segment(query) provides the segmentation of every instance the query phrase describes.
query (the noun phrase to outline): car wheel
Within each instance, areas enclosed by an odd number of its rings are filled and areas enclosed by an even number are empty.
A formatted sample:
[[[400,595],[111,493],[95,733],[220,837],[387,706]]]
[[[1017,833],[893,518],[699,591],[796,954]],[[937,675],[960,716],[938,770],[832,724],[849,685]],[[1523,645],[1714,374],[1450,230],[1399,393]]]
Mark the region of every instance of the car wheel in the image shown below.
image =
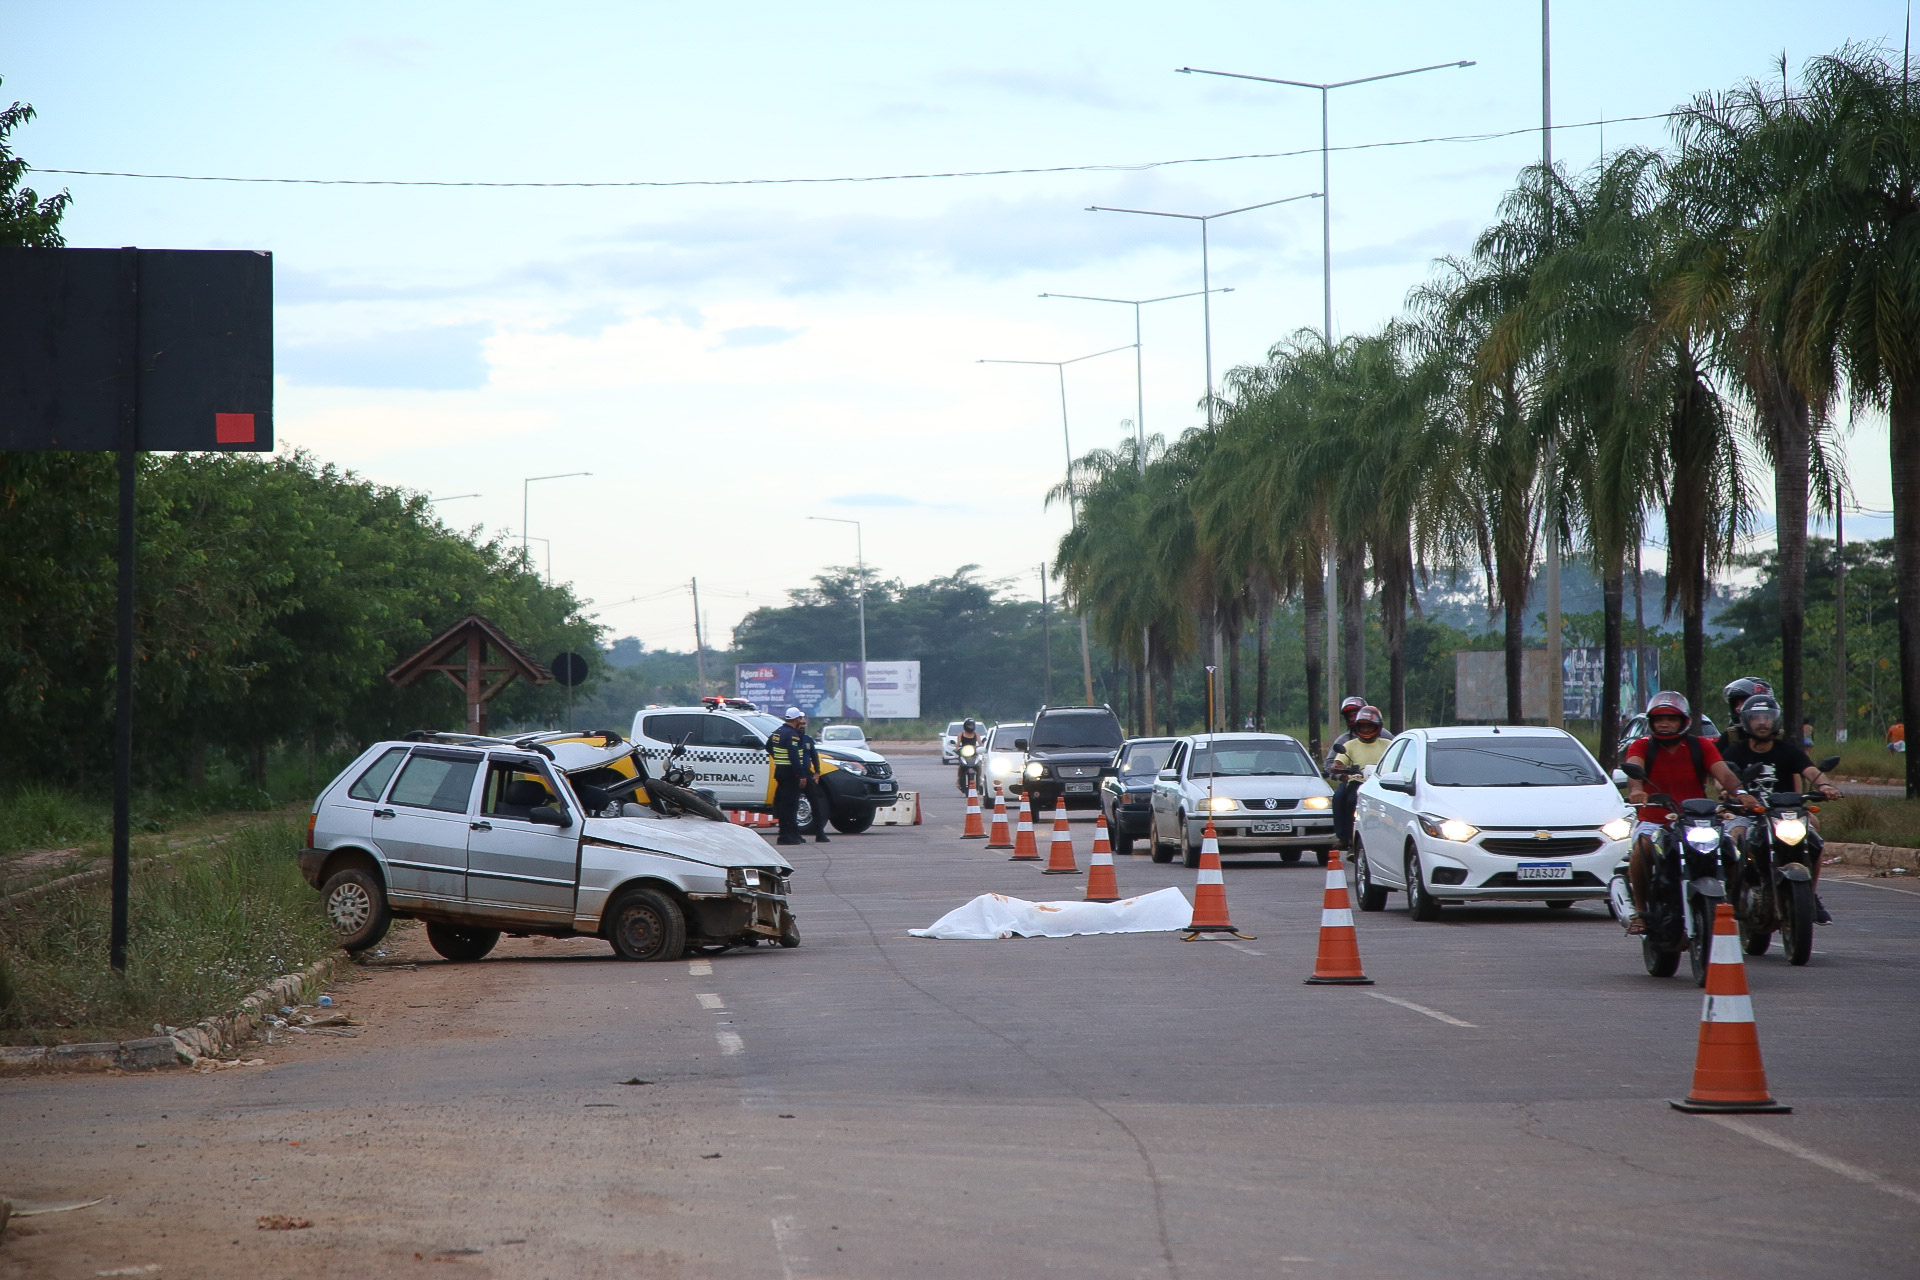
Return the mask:
[[[1570,909],[1574,904],[1572,900],[1563,900],[1548,900],[1545,905],[1550,909],[1559,910]]]
[[[674,960],[682,955],[686,943],[685,917],[676,902],[658,890],[635,888],[623,893],[608,911],[607,937],[620,959],[635,961]]]
[[[1319,850],[1315,852],[1318,865],[1322,867],[1328,866],[1330,861],[1330,851],[1326,850]]]
[[[435,921],[427,923],[426,930],[429,943],[436,952],[449,962],[462,963],[478,961],[493,950],[501,935],[500,930],[459,926]]]
[[[803,832],[812,829],[814,819],[814,809],[811,799],[803,792],[796,807],[796,824]]]
[[[1288,864],[1297,864],[1301,859],[1302,851],[1297,849],[1280,850],[1279,857],[1282,862]]]
[[[1188,868],[1197,868],[1200,864],[1201,850],[1191,843],[1189,837],[1189,824],[1185,813],[1179,813],[1177,817],[1177,838],[1184,865]]]
[[[1117,820],[1109,823],[1111,849],[1114,854],[1124,856],[1133,854],[1135,842],[1133,835]]]
[[[866,832],[873,824],[876,817],[876,811],[873,807],[857,810],[837,811],[832,814],[830,821],[835,829],[846,834],[856,834]]]
[[[789,912],[785,918],[779,942],[781,947],[790,949],[800,946],[801,937],[797,922]]]
[[[1167,863],[1171,861],[1172,853],[1162,840],[1156,813],[1150,820],[1149,837],[1151,860],[1156,863]]]
[[[1369,863],[1360,840],[1356,836],[1352,854],[1355,877],[1355,897],[1362,912],[1376,912],[1384,910],[1389,890],[1374,883]]]
[[[384,888],[377,874],[362,868],[348,868],[330,877],[321,891],[322,907],[337,943],[350,953],[374,947],[387,933],[392,919]]]
[[[1433,897],[1425,886],[1418,854],[1410,847],[1406,854],[1405,869],[1406,905],[1409,916],[1416,921],[1432,922],[1440,918],[1441,903]]]

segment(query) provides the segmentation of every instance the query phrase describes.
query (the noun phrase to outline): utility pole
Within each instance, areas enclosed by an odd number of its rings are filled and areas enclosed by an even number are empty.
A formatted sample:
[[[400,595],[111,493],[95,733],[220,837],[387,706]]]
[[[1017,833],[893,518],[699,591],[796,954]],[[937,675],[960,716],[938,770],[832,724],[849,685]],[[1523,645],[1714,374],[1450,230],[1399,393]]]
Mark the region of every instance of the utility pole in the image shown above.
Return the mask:
[[[1564,664],[1561,616],[1561,557],[1559,488],[1557,474],[1557,424],[1550,419],[1546,459],[1547,500],[1546,579],[1547,723],[1564,729]],[[1545,178],[1550,182],[1552,177],[1550,0],[1542,0],[1542,162]]]
[[[1043,705],[1051,703],[1050,619],[1047,589],[1046,564],[1042,562],[1039,567],[1041,593],[1043,641]]]
[[[1843,493],[1837,478],[1834,489],[1834,512],[1836,525],[1835,554],[1835,606],[1834,709],[1834,728],[1836,744],[1844,744],[1848,738],[1848,702],[1845,624],[1845,599],[1846,569],[1844,560]]]
[[[696,643],[696,676],[698,688],[698,695],[704,697],[708,691],[704,669],[704,642],[700,614],[696,577],[690,580],[692,594]]]

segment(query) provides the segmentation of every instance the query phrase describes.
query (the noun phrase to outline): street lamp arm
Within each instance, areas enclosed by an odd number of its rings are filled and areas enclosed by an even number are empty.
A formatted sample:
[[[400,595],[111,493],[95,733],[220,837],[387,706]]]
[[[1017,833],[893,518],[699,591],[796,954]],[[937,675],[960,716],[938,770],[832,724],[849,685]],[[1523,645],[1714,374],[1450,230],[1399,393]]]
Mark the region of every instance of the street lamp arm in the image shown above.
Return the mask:
[[[1279,84],[1318,90],[1323,90],[1333,86],[1312,82],[1306,82],[1279,78],[1190,67],[1176,68],[1178,74],[1198,74]]]
[[[1476,60],[1458,60],[1336,82],[1308,82],[1282,78],[1186,67],[1176,69],[1179,73],[1208,75],[1292,86],[1324,91],[1443,69],[1458,69],[1478,65]]]
[[[1243,207],[1205,216],[1208,220],[1220,218],[1243,212],[1251,211],[1306,199],[1315,199],[1323,197],[1321,192],[1311,192]]]
[[[1232,287],[1219,287],[1204,291],[1195,291],[1146,299],[1123,299],[1081,295],[1070,295],[1047,292],[1036,295],[1041,298],[1053,298],[1073,300],[1084,300],[1125,305],[1141,306],[1159,302],[1201,296],[1203,292],[1221,293],[1234,291]]]
[[[1137,209],[1099,206],[1087,206],[1086,211],[1117,212],[1147,216],[1157,216],[1175,218],[1186,220],[1204,220],[1203,215],[1197,215]]]
[[[1053,367],[1057,368],[1121,351],[1133,350],[1133,343],[1122,346],[1065,360],[1055,361],[1003,359],[978,359],[975,363],[985,363]],[[832,519],[822,517],[813,518]]]
[[[1239,213],[1275,206],[1304,199],[1321,198],[1322,192],[1310,192],[1224,211],[1203,215],[1102,206],[1088,206],[1086,211],[1117,212],[1146,216],[1159,216],[1201,222],[1205,222]],[[1196,293],[1216,292],[1224,290],[1205,289]]]

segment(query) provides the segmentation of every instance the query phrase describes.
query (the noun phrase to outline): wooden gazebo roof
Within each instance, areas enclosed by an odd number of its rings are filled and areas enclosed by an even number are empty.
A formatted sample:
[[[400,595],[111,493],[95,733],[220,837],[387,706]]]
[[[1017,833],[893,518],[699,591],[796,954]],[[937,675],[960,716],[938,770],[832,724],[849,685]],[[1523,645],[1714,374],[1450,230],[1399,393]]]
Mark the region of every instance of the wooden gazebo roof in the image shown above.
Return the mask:
[[[517,677],[537,686],[551,682],[551,674],[502,632],[498,626],[481,615],[468,615],[391,669],[386,678],[397,687],[413,686],[438,671],[462,691],[467,710],[468,732],[480,734],[486,733],[486,705]]]

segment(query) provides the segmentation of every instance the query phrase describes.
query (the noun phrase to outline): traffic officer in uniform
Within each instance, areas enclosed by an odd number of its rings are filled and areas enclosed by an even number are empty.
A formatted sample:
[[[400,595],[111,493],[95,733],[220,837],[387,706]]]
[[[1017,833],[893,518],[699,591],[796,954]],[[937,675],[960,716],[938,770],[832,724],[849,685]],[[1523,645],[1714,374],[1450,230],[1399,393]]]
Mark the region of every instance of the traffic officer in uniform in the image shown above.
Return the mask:
[[[824,831],[830,810],[821,780],[821,769],[816,740],[806,732],[807,718],[803,713],[798,722],[802,747],[803,777],[801,791],[811,802],[812,823],[808,830],[800,832],[802,837],[810,833],[818,843],[830,842]]]
[[[774,810],[779,826],[776,845],[804,844],[798,825],[798,803],[806,784],[807,752],[808,740],[802,729],[806,717],[798,707],[788,706],[784,716],[785,723],[769,736],[767,747],[775,783]]]

